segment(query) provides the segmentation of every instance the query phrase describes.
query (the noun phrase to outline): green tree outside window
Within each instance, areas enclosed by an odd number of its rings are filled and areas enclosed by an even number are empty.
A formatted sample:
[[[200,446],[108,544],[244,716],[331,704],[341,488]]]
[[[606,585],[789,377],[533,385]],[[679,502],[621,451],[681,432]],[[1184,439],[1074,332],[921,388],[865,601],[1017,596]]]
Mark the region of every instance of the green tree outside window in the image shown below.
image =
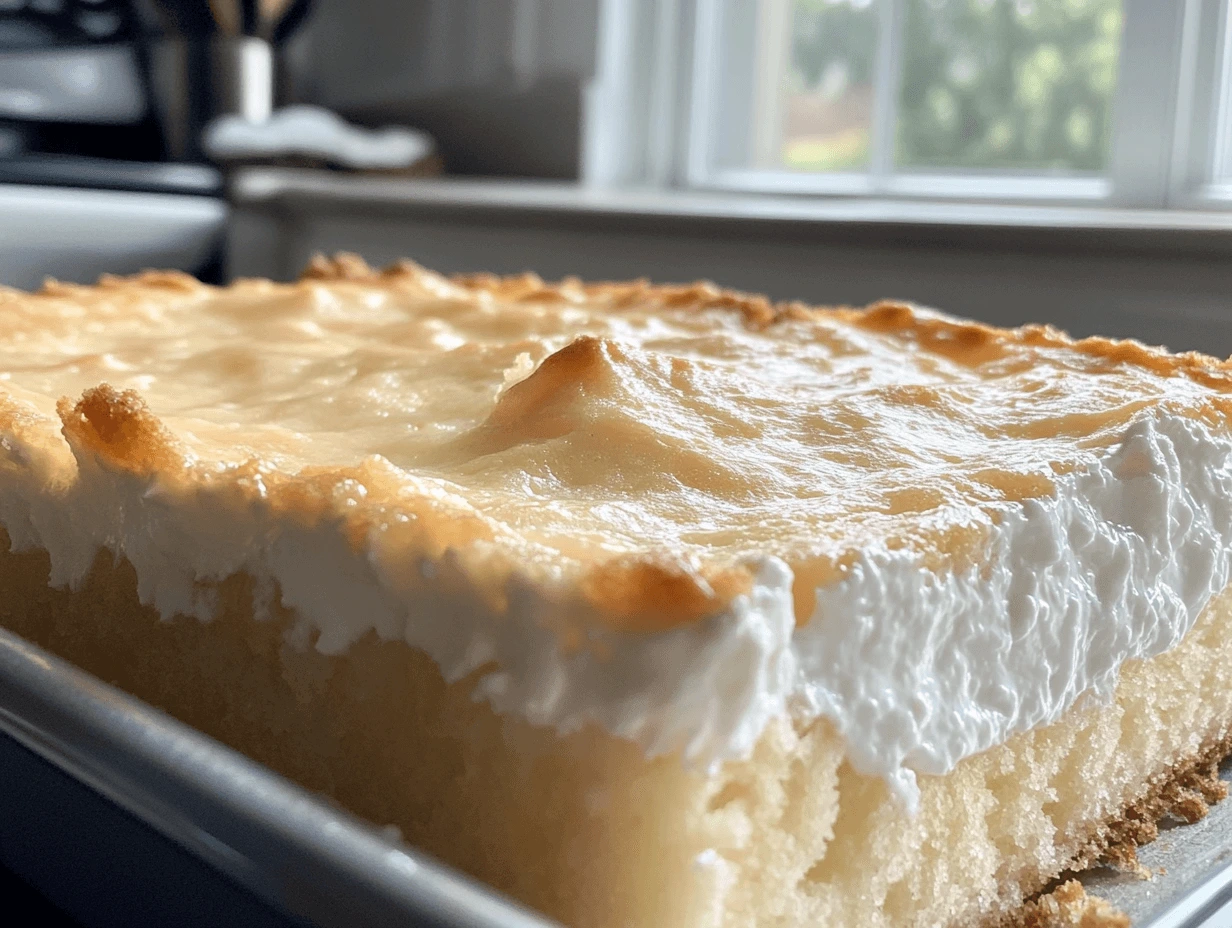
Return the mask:
[[[905,0],[895,150],[895,165],[910,168],[1006,169],[1067,172],[1098,171],[1106,168],[1121,29],[1120,0]],[[859,169],[867,164],[869,126],[879,17],[875,0],[795,0],[792,36],[792,72],[789,77],[789,121],[785,129],[784,160],[788,167],[805,170]],[[810,100],[818,130],[810,134],[807,118]]]

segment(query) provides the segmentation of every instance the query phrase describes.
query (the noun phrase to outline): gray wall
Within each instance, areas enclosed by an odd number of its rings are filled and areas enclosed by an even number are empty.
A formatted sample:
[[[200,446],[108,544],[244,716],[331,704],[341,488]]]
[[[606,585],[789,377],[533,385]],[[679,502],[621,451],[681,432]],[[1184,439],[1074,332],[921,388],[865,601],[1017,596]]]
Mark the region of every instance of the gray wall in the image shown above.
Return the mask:
[[[287,70],[294,97],[319,103],[366,124],[409,123],[436,135],[450,173],[574,178],[578,176],[583,92],[594,66],[597,0],[319,0],[316,12],[292,50]]]

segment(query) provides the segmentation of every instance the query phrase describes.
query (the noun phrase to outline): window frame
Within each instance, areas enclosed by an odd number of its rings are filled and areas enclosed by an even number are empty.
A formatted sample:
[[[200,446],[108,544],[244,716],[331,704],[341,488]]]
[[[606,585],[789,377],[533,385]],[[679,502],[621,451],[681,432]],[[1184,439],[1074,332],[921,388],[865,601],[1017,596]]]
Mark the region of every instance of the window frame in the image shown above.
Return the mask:
[[[1113,111],[1109,164],[1106,173],[1063,175],[1027,172],[894,169],[892,158],[896,113],[900,45],[905,0],[880,0],[881,38],[878,49],[878,74],[891,76],[875,83],[869,170],[861,172],[806,173],[762,167],[720,168],[716,142],[721,108],[733,106],[733,81],[746,81],[737,91],[749,100],[759,57],[753,46],[738,55],[724,34],[724,21],[733,11],[771,17],[775,6],[790,8],[786,0],[601,0],[598,52],[584,128],[583,178],[594,185],[631,184],[715,192],[805,196],[1108,206],[1142,209],[1229,209],[1232,194],[1232,0],[1122,0],[1123,27]]]

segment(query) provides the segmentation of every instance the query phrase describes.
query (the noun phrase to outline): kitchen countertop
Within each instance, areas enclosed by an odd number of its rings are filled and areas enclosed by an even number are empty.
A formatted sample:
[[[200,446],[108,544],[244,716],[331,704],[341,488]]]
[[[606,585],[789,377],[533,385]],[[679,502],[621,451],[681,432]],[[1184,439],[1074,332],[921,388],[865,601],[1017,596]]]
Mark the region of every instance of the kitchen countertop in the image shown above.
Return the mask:
[[[199,195],[104,190],[0,183],[0,276],[0,285],[35,290],[48,275],[73,282],[91,283],[104,273],[134,273],[147,268],[172,268],[195,272],[210,265],[221,245],[230,211],[221,198]]]

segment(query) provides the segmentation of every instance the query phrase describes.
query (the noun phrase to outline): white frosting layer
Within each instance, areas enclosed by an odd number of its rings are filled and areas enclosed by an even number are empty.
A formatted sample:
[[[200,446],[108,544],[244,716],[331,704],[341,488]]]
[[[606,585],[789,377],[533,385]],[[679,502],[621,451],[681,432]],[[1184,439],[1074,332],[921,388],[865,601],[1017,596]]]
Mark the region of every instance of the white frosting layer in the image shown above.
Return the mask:
[[[1025,503],[992,526],[986,561],[948,576],[926,569],[907,551],[867,550],[838,582],[818,591],[816,612],[808,624],[795,628],[791,569],[774,557],[763,558],[754,588],[718,617],[657,635],[608,634],[602,658],[591,648],[562,654],[546,616],[553,608],[550,594],[530,588],[510,590],[508,612],[498,619],[477,601],[424,596],[424,573],[448,568],[448,561],[410,564],[385,555],[377,535],[359,555],[336,524],[306,528],[279,521],[257,503],[237,504],[202,491],[178,494],[100,466],[87,451],[74,447],[80,473],[64,493],[17,479],[0,482],[0,519],[17,548],[50,551],[55,585],[80,585],[101,547],[125,556],[137,570],[141,598],[165,616],[187,613],[208,621],[214,610],[209,584],[243,569],[268,596],[277,587],[325,652],[341,652],[368,630],[423,648],[453,681],[494,660],[501,668],[483,678],[477,692],[499,710],[566,731],[594,721],[656,753],[678,750],[705,763],[748,753],[771,717],[793,711],[826,716],[847,738],[851,762],[862,772],[884,776],[909,802],[915,794],[915,772],[938,773],[1018,732],[1054,721],[1084,693],[1108,694],[1124,661],[1158,654],[1180,641],[1211,596],[1228,583],[1232,538],[1232,443],[1191,418],[1162,411],[1129,427],[1121,447],[1088,470],[1058,479],[1055,496]],[[0,454],[29,454],[10,444],[0,444]]]
[[[1232,544],[1232,444],[1189,418],[1163,413],[1129,427],[1120,448],[1088,470],[1059,480],[1055,497],[1028,501],[993,529],[988,562],[945,577],[919,568],[910,555],[870,550],[854,564],[844,582],[820,591],[814,620],[797,633],[794,647],[799,665],[799,690],[809,710],[832,719],[847,739],[850,760],[859,771],[884,775],[907,798],[915,795],[914,771],[941,775],[962,759],[1005,741],[1010,735],[1053,722],[1085,693],[1108,697],[1125,660],[1155,656],[1180,642],[1210,598],[1228,583]]]

